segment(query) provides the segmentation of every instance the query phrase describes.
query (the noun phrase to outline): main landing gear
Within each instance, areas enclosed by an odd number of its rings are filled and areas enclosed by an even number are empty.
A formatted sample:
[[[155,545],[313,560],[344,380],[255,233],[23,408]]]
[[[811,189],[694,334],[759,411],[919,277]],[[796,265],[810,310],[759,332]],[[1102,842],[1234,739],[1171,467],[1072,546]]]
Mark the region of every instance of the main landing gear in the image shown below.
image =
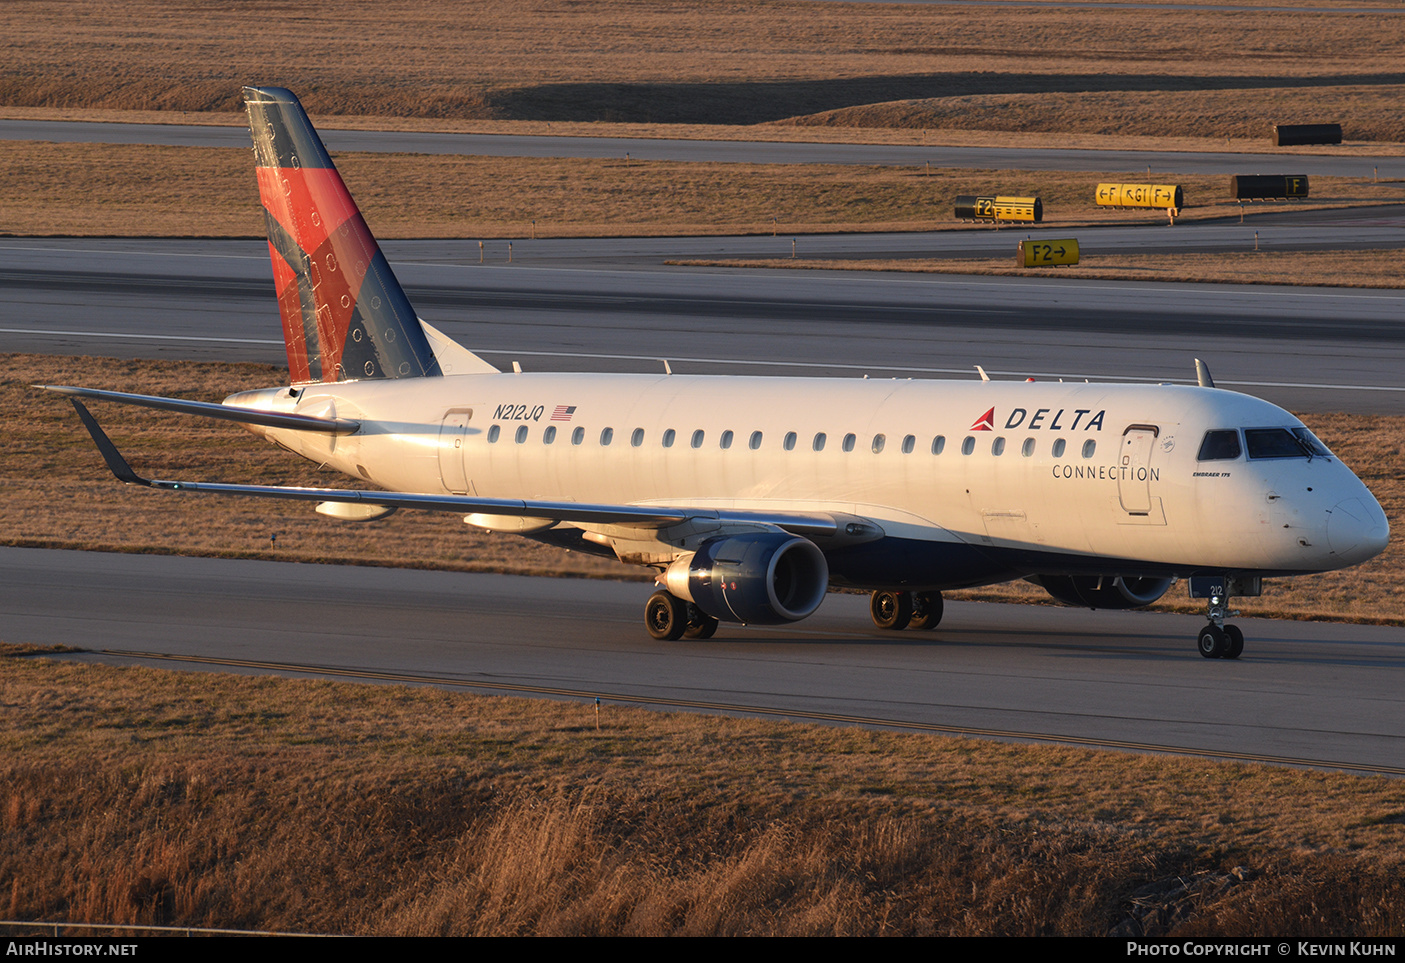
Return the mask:
[[[647,630],[653,638],[668,641],[675,641],[681,638],[704,640],[713,637],[719,625],[719,620],[705,614],[694,604],[679,598],[664,590],[654,592],[646,604],[645,621]]]
[[[941,592],[876,591],[871,594],[870,611],[875,625],[882,629],[899,630],[910,628],[922,630],[935,628],[941,620],[944,607]]]

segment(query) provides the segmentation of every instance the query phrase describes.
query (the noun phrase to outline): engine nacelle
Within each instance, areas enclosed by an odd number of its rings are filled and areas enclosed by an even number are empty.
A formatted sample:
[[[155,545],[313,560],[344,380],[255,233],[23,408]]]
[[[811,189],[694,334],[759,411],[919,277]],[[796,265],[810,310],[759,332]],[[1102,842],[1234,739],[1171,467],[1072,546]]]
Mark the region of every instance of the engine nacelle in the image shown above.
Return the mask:
[[[714,538],[703,543],[694,554],[677,559],[665,572],[665,585],[673,595],[695,603],[704,613],[722,621],[756,624],[775,624],[805,619],[817,609],[827,592],[829,571],[825,557],[818,547],[807,539],[783,533],[752,533]]]
[[[1045,576],[1033,576],[1028,580],[1043,587],[1052,597],[1065,604],[1093,609],[1130,609],[1149,605],[1163,596],[1175,581],[1171,578],[1076,576]]]

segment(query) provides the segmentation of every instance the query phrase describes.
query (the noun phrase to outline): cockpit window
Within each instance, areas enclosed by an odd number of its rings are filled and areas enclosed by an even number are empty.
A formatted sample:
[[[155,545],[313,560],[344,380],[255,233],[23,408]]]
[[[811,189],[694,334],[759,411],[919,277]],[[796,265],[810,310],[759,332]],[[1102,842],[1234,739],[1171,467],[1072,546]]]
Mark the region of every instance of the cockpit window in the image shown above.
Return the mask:
[[[1260,428],[1244,430],[1245,442],[1250,459],[1291,458],[1307,457],[1308,453],[1293,433],[1288,428]]]
[[[1197,457],[1197,461],[1229,460],[1238,458],[1241,453],[1238,431],[1232,430],[1211,430],[1206,432]]]

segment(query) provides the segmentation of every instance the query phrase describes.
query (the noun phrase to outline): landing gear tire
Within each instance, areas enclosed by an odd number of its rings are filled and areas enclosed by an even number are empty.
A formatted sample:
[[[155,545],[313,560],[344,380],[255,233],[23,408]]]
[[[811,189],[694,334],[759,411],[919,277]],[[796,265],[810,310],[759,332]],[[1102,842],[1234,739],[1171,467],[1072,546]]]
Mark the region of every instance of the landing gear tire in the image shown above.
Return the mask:
[[[694,640],[704,640],[712,638],[719,626],[719,620],[712,617],[703,612],[694,604],[687,604],[687,625],[682,634],[683,638]]]
[[[913,613],[909,623],[909,628],[920,630],[927,630],[934,629],[940,622],[943,616],[944,608],[944,602],[940,592],[921,592],[913,594]]]
[[[1200,632],[1197,639],[1197,647],[1202,657],[1209,659],[1218,659],[1226,656],[1230,643],[1225,629],[1211,623],[1204,627]]]
[[[911,593],[900,591],[876,591],[872,593],[870,609],[874,624],[881,629],[890,630],[902,630],[908,626],[913,617],[913,598]]]
[[[687,603],[668,592],[661,590],[653,594],[646,603],[645,616],[646,629],[652,637],[659,640],[674,641],[681,638],[688,626]]]
[[[1223,627],[1223,631],[1226,637],[1226,648],[1222,657],[1226,659],[1238,659],[1243,652],[1245,639],[1242,632],[1236,625],[1228,624]]]

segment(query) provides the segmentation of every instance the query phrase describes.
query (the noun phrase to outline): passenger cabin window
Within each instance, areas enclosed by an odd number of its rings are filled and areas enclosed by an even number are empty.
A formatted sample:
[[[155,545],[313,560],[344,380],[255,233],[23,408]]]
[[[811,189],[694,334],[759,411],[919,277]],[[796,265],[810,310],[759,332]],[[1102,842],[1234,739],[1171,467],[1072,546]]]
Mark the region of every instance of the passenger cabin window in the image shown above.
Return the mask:
[[[557,426],[551,425],[544,430],[543,437],[543,443],[549,445],[555,442],[554,441],[557,433]]]
[[[911,454],[915,448],[915,435],[908,435],[904,437],[902,445],[902,452],[905,454]]]
[[[854,448],[856,440],[856,434],[850,433],[844,436],[842,444],[842,450],[845,452],[852,452]]]
[[[934,437],[931,447],[931,453],[934,455],[941,455],[944,450],[945,442],[944,436],[939,435]]]
[[[786,433],[783,443],[784,450],[789,451],[793,450],[797,442],[797,433],[793,431]]]
[[[749,440],[749,448],[752,450],[756,450],[760,448],[762,443],[763,437],[762,432],[758,430],[759,431],[753,431]]]
[[[975,446],[975,438],[972,436],[968,436],[962,441],[961,451],[963,455],[970,455],[974,452]]]
[[[585,436],[585,429],[582,427],[576,427],[573,431],[571,439],[571,444],[578,446],[582,444]]]
[[[1244,439],[1249,459],[1289,458],[1303,458],[1316,453],[1302,444],[1297,435],[1285,428],[1269,428],[1267,429],[1244,429]]]
[[[997,456],[1002,455],[1005,449],[1006,441],[1004,437],[997,437],[992,441],[991,454]]]
[[[1056,458],[1062,458],[1066,448],[1066,443],[1064,439],[1060,438],[1055,440],[1051,448],[1051,454]]]
[[[501,429],[499,425],[495,424],[490,427],[488,432],[487,439],[489,443],[496,443],[500,436]]]
[[[515,440],[517,444],[522,444],[526,442],[528,435],[528,428],[525,424],[521,426],[519,426],[515,434]]]
[[[676,433],[674,429],[668,429],[663,433],[662,440],[662,446],[666,448],[672,447],[676,437]]]
[[[819,452],[824,449],[826,442],[826,434],[822,432],[815,434],[812,446],[814,452]]]
[[[634,447],[640,447],[643,443],[645,435],[644,429],[642,427],[634,429],[631,438],[631,445]]]
[[[1096,446],[1096,440],[1090,439],[1083,444],[1081,454],[1084,459],[1092,458],[1094,454]]]
[[[1206,432],[1197,456],[1197,461],[1231,460],[1239,458],[1241,451],[1238,431],[1232,430],[1211,430]]]
[[[701,428],[693,432],[691,440],[691,447],[695,449],[701,448],[705,439],[705,433]]]
[[[1021,453],[1023,457],[1030,457],[1034,454],[1036,443],[1034,438],[1027,438],[1024,442],[1021,449]]]
[[[600,446],[606,446],[610,445],[613,439],[613,430],[611,427],[607,427],[602,430],[600,437]]]
[[[729,449],[733,441],[733,432],[730,430],[725,430],[720,437],[719,446],[722,449]]]
[[[878,434],[873,437],[871,445],[871,451],[875,454],[881,453],[885,447],[886,439],[884,434]]]

